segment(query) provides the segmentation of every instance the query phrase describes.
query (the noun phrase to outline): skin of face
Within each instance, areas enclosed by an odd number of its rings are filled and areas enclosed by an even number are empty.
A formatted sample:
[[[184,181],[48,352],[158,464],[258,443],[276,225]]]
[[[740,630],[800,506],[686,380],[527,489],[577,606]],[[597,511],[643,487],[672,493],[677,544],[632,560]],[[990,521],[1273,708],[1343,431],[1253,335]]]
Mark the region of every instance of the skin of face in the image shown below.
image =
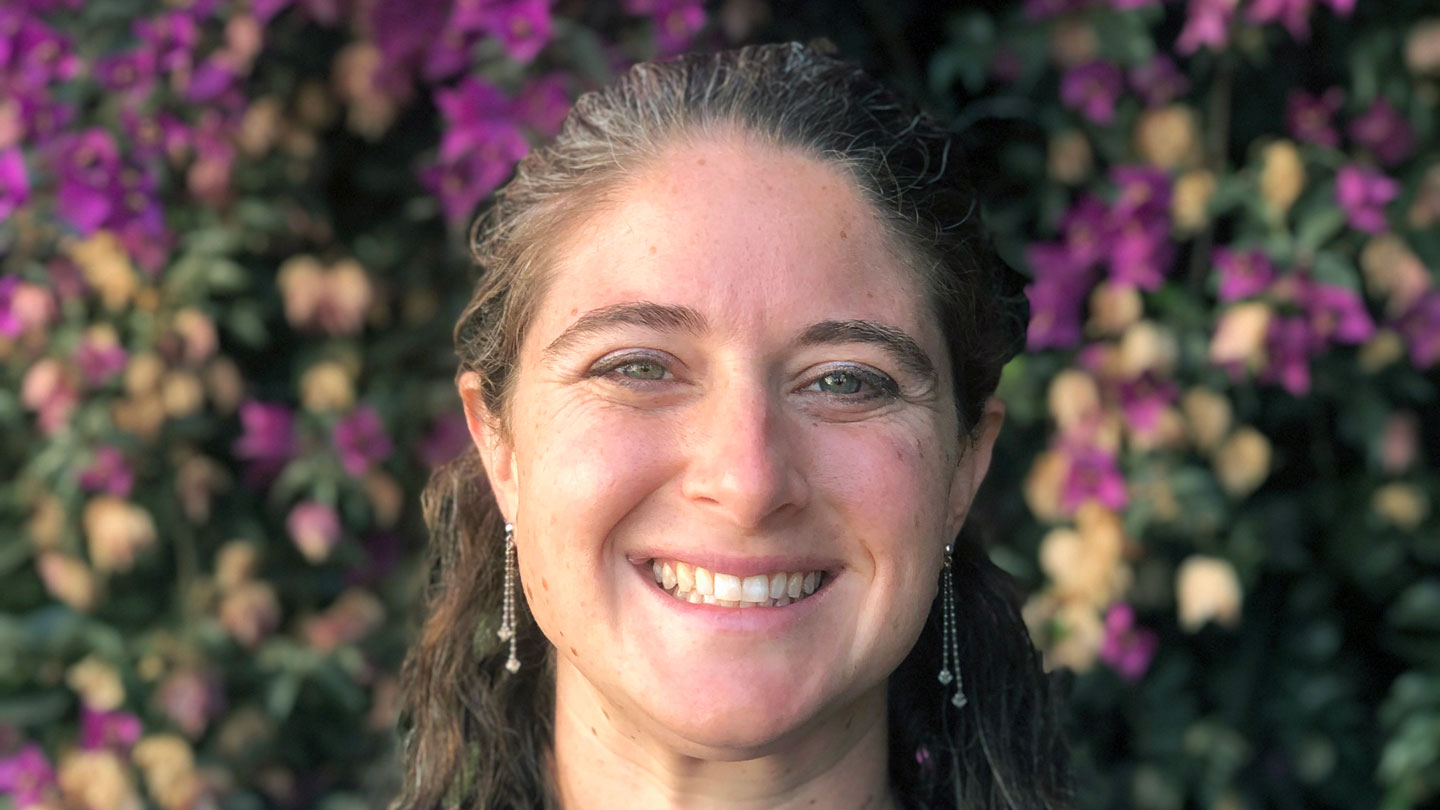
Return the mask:
[[[956,535],[984,473],[1004,411],[989,403],[974,445],[959,433],[947,352],[916,275],[891,250],[873,211],[841,169],[802,154],[736,135],[699,138],[670,146],[557,246],[545,292],[523,342],[502,431],[481,402],[474,373],[459,381],[470,424],[501,510],[514,525],[521,582],[532,614],[557,651],[557,715],[576,714],[596,739],[649,752],[648,770],[713,761],[740,763],[806,750],[839,760],[864,734],[884,740],[885,681],[915,643],[935,597],[945,544]],[[698,606],[679,607],[653,583],[648,560],[655,555],[682,560],[807,560],[827,571],[823,588],[808,600],[777,608],[704,607],[704,611],[794,613],[753,627],[704,619]],[[813,337],[820,322],[869,323],[908,337],[934,369],[928,374],[886,344],[845,334]],[[589,316],[593,328],[572,330]]]

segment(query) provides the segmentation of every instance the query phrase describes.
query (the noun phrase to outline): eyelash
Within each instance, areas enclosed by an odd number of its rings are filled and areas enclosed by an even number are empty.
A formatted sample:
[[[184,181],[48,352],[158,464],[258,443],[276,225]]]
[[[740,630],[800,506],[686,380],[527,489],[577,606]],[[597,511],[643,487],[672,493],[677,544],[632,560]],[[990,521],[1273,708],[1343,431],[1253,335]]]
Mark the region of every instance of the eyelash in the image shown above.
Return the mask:
[[[650,353],[630,353],[601,359],[586,374],[586,378],[604,378],[627,387],[639,389],[654,383],[664,382],[672,375],[664,358]],[[809,391],[820,384],[828,376],[841,374],[853,377],[869,388],[869,392],[851,395],[830,393],[819,391],[814,392],[830,399],[852,403],[873,401],[879,399],[889,400],[899,398],[901,394],[898,383],[890,376],[861,365],[845,364],[826,368],[812,378],[801,390]],[[637,378],[621,373],[622,369],[640,364],[652,364],[659,367],[666,376],[655,380]]]

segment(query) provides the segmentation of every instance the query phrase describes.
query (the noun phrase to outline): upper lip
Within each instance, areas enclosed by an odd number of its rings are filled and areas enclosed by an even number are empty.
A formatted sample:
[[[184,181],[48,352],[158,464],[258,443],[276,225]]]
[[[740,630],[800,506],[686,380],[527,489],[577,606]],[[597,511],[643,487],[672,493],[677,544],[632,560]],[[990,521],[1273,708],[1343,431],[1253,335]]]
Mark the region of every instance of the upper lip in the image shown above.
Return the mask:
[[[633,551],[626,554],[628,560],[636,565],[647,564],[654,560],[683,562],[702,567],[712,572],[745,577],[766,574],[821,571],[831,573],[838,571],[842,566],[836,559],[814,555],[774,555],[744,556],[695,550],[675,550],[651,549]]]

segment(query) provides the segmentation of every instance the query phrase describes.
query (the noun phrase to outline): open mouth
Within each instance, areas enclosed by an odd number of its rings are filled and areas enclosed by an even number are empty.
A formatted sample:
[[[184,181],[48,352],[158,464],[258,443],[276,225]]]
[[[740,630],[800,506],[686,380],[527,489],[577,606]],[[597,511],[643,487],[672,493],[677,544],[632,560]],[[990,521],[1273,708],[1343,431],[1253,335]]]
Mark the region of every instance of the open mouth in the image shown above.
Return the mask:
[[[652,563],[655,585],[678,600],[694,604],[707,604],[737,608],[760,607],[782,607],[805,599],[821,588],[828,579],[824,571],[777,572],[743,577],[709,570],[703,567],[673,560],[653,559]]]

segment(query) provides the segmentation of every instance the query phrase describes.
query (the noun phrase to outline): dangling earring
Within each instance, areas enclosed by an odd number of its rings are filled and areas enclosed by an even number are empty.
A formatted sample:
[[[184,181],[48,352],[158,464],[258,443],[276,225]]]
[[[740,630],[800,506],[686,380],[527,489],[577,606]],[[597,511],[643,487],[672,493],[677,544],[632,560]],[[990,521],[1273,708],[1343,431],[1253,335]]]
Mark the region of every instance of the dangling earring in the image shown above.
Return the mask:
[[[945,548],[945,556],[941,574],[942,618],[942,667],[938,676],[939,682],[945,686],[955,681],[956,691],[950,702],[958,709],[964,707],[967,702],[963,688],[963,680],[959,671],[959,656],[955,609],[952,567],[952,546],[947,544]]]
[[[517,644],[515,624],[515,582],[517,574],[516,552],[513,538],[514,528],[512,523],[505,523],[505,572],[501,624],[497,632],[500,641],[509,641],[509,656],[505,666],[510,673],[517,673],[520,668],[520,662],[517,656]]]

